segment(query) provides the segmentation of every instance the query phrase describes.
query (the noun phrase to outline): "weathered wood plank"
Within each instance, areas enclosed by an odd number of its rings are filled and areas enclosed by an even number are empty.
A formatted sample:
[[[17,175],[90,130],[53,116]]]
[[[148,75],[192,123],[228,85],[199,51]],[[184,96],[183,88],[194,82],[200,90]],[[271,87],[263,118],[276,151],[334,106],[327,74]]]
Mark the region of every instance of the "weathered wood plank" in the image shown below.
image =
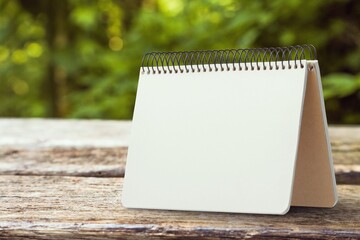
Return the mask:
[[[346,126],[331,126],[329,129],[329,133],[331,142],[334,161],[335,164],[350,165],[355,165],[360,166],[360,126],[353,126],[350,125]]]
[[[48,175],[81,176],[122,177],[124,172],[128,142],[130,132],[131,122],[127,121],[76,120],[11,119],[0,119],[0,175],[12,174],[17,175]],[[360,126],[350,126],[342,127],[330,127],[330,132],[337,182],[341,184],[360,184]]]
[[[285,239],[294,238],[322,239],[327,238],[360,238],[360,186],[344,185],[338,187],[340,198],[338,205],[332,209],[305,208],[293,207],[286,216],[277,216],[192,212],[123,209],[120,202],[122,183],[122,178],[88,178],[53,176],[0,176],[0,238],[20,238],[63,239],[69,237],[76,239],[95,239],[128,237],[134,239],[155,238],[159,237],[178,238],[191,237],[195,239],[230,238],[246,238],[253,239],[262,237],[272,239],[281,238]]]
[[[60,176],[105,177],[123,177],[124,175],[127,152],[127,147],[106,148],[84,147],[78,147],[60,148],[56,147],[38,148],[12,148],[0,147],[0,175],[37,175]]]
[[[37,175],[60,176],[104,177],[123,177],[125,170],[127,151],[127,147],[102,148],[88,147],[77,147],[61,148],[57,147],[37,148],[12,148],[0,147],[0,175]],[[360,165],[352,164],[334,164],[338,184],[360,184]]]
[[[13,147],[38,148],[41,147],[85,147],[115,147],[128,146],[128,141],[130,133],[131,121],[97,120],[73,120],[51,119],[0,119],[0,146]]]

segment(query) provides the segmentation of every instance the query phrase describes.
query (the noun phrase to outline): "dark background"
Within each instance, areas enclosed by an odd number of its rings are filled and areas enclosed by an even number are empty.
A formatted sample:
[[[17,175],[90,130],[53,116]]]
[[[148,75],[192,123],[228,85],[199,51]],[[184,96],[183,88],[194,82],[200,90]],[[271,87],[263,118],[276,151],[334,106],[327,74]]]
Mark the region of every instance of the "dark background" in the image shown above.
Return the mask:
[[[44,117],[77,118],[131,119],[133,109],[140,63],[143,53],[149,51],[163,51],[283,46],[310,43],[316,45],[323,78],[324,94],[329,122],[340,124],[360,124],[360,1],[314,0],[310,1],[292,0],[251,1],[239,0],[208,0],[196,1],[174,0],[111,0],[94,1],[74,0],[0,0],[0,117]]]

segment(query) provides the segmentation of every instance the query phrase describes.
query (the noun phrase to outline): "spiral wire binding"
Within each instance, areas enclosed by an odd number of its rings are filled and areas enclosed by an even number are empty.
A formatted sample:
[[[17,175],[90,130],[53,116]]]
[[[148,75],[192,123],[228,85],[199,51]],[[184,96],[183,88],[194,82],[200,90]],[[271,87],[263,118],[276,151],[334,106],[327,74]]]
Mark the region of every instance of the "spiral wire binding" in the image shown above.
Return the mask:
[[[191,51],[167,52],[152,52],[146,53],[143,57],[141,67],[142,73],[152,74],[187,72],[225,71],[236,70],[242,71],[266,69],[275,70],[289,68],[304,68],[303,60],[317,60],[317,55],[316,48],[310,44],[299,45],[286,47],[277,47],[242,49],[209,50]]]

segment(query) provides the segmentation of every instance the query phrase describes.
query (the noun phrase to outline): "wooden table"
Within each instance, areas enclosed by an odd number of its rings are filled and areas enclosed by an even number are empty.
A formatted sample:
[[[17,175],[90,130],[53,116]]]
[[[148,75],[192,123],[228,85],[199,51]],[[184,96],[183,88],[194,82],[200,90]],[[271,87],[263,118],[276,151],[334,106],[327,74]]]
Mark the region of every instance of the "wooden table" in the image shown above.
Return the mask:
[[[131,122],[84,120],[1,119],[0,124],[0,239],[63,239],[67,238],[80,239],[149,239],[168,238],[173,239],[258,238],[278,239],[299,238],[315,239],[332,238],[360,239],[360,127],[331,127],[330,131],[339,193],[339,202],[335,208],[329,209],[292,207],[289,213],[284,216],[168,211],[148,210],[131,210],[123,208],[120,200]]]

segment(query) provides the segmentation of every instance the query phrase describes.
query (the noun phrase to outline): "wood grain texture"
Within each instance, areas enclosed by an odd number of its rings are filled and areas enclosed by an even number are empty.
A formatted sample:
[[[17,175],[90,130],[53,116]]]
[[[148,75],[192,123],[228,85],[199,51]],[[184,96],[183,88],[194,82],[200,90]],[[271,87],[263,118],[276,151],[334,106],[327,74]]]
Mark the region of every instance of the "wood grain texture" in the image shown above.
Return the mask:
[[[22,147],[29,148],[52,147],[115,147],[128,146],[128,141],[130,133],[131,121],[94,120],[72,120],[50,119],[0,119],[0,146],[13,147],[21,148]]]
[[[41,175],[56,176],[109,177],[123,177],[124,175],[127,152],[127,147],[106,148],[84,147],[70,147],[66,148],[62,147],[16,148],[0,147],[0,175]]]
[[[51,175],[74,176],[113,177],[120,177],[124,176],[127,148],[130,134],[131,122],[125,121],[81,120],[55,120],[33,119],[0,119],[0,175]],[[360,184],[360,126],[338,126],[329,128],[331,140],[337,181],[340,184]]]
[[[17,119],[0,119],[0,239],[140,239],[216,239],[220,238],[227,239],[245,238],[254,239],[262,238],[275,239],[303,238],[310,239],[360,239],[360,186],[352,185],[338,185],[339,202],[334,209],[304,208],[292,208],[286,216],[277,216],[169,211],[124,209],[120,202],[122,183],[122,177],[124,173],[131,123],[127,121],[71,120]],[[360,184],[360,127],[340,127],[330,127],[330,134],[338,183],[353,184]]]
[[[305,208],[293,207],[286,216],[278,216],[193,212],[147,210],[124,209],[120,202],[122,182],[122,178],[105,178],[46,176],[0,176],[0,239],[14,238],[61,239],[70,237],[74,239],[102,239],[106,238],[115,239],[148,239],[164,237],[171,239],[181,239],[188,237],[193,239],[238,238],[256,239],[261,238],[275,239],[304,238],[309,239],[342,238],[355,239],[360,238],[360,186],[348,185],[342,185],[338,187],[340,199],[336,207],[331,209]]]
[[[338,184],[360,184],[360,126],[337,126],[335,127],[330,127],[329,130],[333,156],[334,162],[334,166],[336,174],[336,179]]]
[[[360,166],[360,126],[334,126],[329,128],[329,132],[330,136],[334,161],[335,164],[350,165],[355,165]]]
[[[106,177],[123,177],[125,170],[127,151],[127,147],[115,147],[111,148],[107,147],[103,148],[87,147],[51,147],[29,148],[20,148],[0,147],[0,175],[37,175],[60,176]],[[339,164],[336,158],[334,167],[338,184],[360,184],[360,164],[353,163]]]

